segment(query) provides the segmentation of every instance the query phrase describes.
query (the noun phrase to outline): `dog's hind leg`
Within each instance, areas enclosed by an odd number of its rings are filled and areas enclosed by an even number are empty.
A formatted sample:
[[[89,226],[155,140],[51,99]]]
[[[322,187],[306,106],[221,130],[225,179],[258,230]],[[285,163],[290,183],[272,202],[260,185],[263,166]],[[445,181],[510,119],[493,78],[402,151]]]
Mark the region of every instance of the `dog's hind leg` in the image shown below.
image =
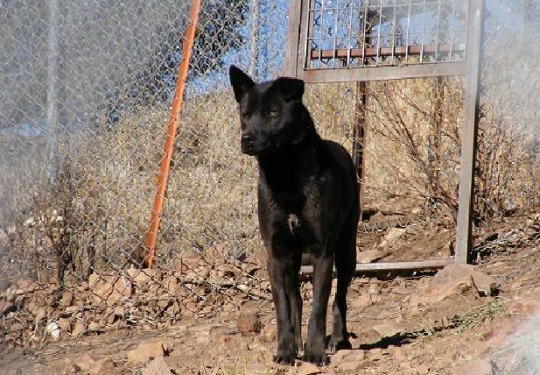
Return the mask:
[[[308,325],[308,331],[303,359],[317,365],[326,365],[328,361],[325,344],[326,320],[327,306],[331,288],[332,279],[333,257],[325,254],[314,259],[313,292],[313,306]]]
[[[338,242],[335,255],[335,263],[337,274],[337,287],[333,305],[333,331],[328,346],[329,350],[332,354],[341,349],[351,349],[352,347],[348,339],[348,333],[346,323],[346,314],[347,306],[346,299],[347,291],[353,276],[356,265],[356,224],[351,223],[349,227],[345,227]]]

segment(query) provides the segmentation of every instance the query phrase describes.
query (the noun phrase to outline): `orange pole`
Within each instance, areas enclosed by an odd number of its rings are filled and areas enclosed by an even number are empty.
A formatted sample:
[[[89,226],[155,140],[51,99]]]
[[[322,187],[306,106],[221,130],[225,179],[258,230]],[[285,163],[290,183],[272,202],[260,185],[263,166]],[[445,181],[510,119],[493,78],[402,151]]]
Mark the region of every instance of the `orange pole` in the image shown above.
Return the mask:
[[[193,0],[190,15],[190,20],[186,29],[182,51],[182,59],[180,63],[179,72],[176,82],[176,86],[169,119],[168,126],[164,148],[164,154],[161,162],[160,169],[155,197],[150,219],[150,224],[146,240],[146,245],[148,249],[147,261],[149,268],[152,268],[155,255],[158,232],[163,208],[165,195],[174,147],[175,140],[179,124],[181,110],[185,88],[185,84],[188,72],[199,14],[201,0]]]

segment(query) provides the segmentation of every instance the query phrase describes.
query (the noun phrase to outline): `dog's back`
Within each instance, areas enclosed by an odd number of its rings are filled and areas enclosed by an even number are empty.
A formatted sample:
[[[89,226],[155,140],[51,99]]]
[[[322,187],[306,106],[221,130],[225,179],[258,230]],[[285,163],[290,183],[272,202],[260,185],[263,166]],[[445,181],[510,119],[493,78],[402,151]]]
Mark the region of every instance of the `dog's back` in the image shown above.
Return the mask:
[[[328,151],[330,160],[331,158],[334,162],[332,168],[336,171],[340,171],[335,173],[337,181],[336,181],[340,186],[337,188],[343,191],[342,192],[345,202],[345,206],[343,211],[347,211],[347,208],[354,210],[359,207],[359,188],[355,168],[350,155],[343,146],[333,141],[327,140],[322,141]]]

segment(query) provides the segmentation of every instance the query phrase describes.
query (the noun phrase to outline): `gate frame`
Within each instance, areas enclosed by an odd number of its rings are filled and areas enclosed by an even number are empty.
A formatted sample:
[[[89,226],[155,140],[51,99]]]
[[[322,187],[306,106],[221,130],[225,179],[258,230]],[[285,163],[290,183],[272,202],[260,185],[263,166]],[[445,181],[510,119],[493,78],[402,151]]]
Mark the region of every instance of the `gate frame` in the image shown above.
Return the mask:
[[[365,82],[374,81],[461,75],[465,75],[464,118],[462,134],[459,194],[456,234],[456,247],[454,257],[428,260],[404,262],[357,263],[355,271],[360,273],[397,270],[416,270],[441,268],[452,263],[465,264],[471,262],[474,170],[477,148],[477,133],[479,117],[480,64],[485,0],[469,0],[465,56],[464,61],[450,62],[440,62],[394,66],[388,66],[308,70],[303,68],[306,57],[302,51],[307,51],[307,18],[310,0],[290,1],[289,12],[289,31],[288,35],[285,68],[285,75],[302,79],[308,83],[357,82],[361,91],[362,108],[365,104]],[[363,143],[355,139],[353,155],[361,181],[364,181],[364,166]],[[364,135],[364,127],[362,122],[355,130],[355,134]],[[305,274],[313,272],[312,266],[303,266],[301,272]]]

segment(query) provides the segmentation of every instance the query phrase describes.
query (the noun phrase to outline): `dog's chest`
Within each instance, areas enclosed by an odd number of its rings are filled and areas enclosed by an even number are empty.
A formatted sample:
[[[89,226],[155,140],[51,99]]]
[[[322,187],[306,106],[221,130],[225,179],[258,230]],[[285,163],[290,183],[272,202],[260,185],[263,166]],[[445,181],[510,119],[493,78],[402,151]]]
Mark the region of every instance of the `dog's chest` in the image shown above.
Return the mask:
[[[297,246],[309,246],[321,240],[321,229],[325,220],[323,213],[324,192],[328,190],[325,179],[320,177],[307,177],[295,176],[293,183],[285,189],[274,181],[268,178],[262,178],[259,185],[259,218],[264,238],[280,241],[287,243],[291,241]]]
[[[321,196],[321,191],[319,186],[313,186],[310,184],[306,184],[303,191],[293,197],[292,194],[286,204],[278,204],[280,207],[280,211],[284,214],[281,218],[281,226],[283,226],[288,234],[294,237],[305,237],[308,233],[312,232],[313,222],[320,222],[322,219],[320,210]]]
[[[302,223],[297,215],[293,213],[290,213],[286,218],[286,225],[288,229],[290,234],[294,236],[298,231],[300,228]]]

